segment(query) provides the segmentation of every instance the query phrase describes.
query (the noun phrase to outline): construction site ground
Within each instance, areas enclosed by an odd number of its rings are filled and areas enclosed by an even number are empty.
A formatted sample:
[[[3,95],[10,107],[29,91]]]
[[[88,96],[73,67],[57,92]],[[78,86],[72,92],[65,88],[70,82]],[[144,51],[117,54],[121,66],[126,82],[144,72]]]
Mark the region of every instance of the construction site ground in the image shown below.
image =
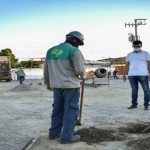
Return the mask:
[[[59,139],[53,140],[48,140],[47,138],[48,130],[50,126],[50,118],[52,109],[53,97],[52,92],[48,91],[43,83],[42,79],[37,80],[26,80],[23,85],[19,85],[19,81],[5,82],[0,82],[0,150],[24,150],[28,149],[33,150],[99,150],[128,150],[132,149],[141,150],[149,150],[150,144],[150,131],[149,127],[150,123],[150,110],[144,110],[143,101],[143,92],[140,86],[139,91],[138,108],[132,110],[126,109],[131,103],[131,91],[130,86],[128,80],[124,83],[121,79],[115,80],[110,78],[109,85],[106,84],[108,83],[107,79],[102,79],[97,86],[92,86],[88,83],[85,87],[83,103],[83,111],[81,123],[81,126],[76,126],[76,134],[79,134],[81,137],[81,142],[76,143],[72,144],[60,144]]]

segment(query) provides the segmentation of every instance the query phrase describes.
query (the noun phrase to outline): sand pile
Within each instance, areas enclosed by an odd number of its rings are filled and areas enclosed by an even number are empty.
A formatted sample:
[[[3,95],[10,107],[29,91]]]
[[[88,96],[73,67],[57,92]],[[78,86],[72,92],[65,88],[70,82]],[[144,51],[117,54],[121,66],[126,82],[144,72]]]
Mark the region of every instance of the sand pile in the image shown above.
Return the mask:
[[[81,136],[81,141],[91,145],[91,144],[98,143],[106,141],[119,141],[124,140],[124,136],[122,134],[122,138],[120,135],[117,135],[116,131],[112,129],[100,129],[93,127],[89,127],[91,128],[84,128],[80,130],[79,130],[75,133],[78,134]]]
[[[150,148],[150,123],[130,123],[126,128],[122,127],[119,129],[121,132],[125,132],[130,134],[137,135],[137,139],[133,139],[133,140],[127,142],[127,145],[133,148],[133,149],[140,150],[149,150]]]
[[[38,88],[35,86],[31,84],[21,84],[23,85],[18,85],[15,87],[9,90],[9,91],[13,92],[17,92],[28,91],[36,91]]]
[[[126,126],[128,127],[121,127],[120,126],[119,131],[123,133],[135,134],[139,134],[150,133],[150,123],[146,122],[148,123],[144,122],[146,123],[142,122],[144,123],[131,123]]]
[[[129,141],[127,144],[127,145],[132,147],[137,150],[149,150],[150,148],[150,137],[146,137],[148,138],[142,138],[137,140]]]

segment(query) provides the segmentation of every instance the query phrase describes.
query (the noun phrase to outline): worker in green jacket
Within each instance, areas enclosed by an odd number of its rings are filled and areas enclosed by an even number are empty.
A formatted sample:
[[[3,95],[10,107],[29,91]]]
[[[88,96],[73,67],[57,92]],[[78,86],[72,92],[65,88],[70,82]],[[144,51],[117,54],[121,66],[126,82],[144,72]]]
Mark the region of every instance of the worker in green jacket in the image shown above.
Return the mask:
[[[69,33],[66,35],[66,40],[65,42],[51,48],[47,51],[44,67],[44,82],[47,86],[48,89],[53,90],[53,96],[54,98],[52,114],[51,119],[51,127],[49,130],[49,136],[48,134],[49,139],[54,139],[58,137],[60,137],[60,141],[62,144],[80,141],[80,136],[78,135],[74,135],[74,130],[77,119],[79,112],[79,106],[78,106],[80,94],[80,83],[85,76],[88,78],[93,78],[94,74],[95,73],[91,71],[87,73],[85,73],[84,66],[84,59],[82,54],[78,47],[84,45],[84,39],[83,35],[79,32],[78,31],[74,31]]]

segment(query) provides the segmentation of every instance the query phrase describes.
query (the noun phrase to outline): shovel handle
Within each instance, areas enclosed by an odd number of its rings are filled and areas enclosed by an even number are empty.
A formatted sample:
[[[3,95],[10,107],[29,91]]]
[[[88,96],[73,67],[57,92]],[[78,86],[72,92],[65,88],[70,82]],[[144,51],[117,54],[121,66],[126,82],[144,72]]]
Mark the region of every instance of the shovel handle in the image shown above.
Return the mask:
[[[80,126],[81,124],[82,112],[83,104],[84,90],[84,84],[85,86],[84,82],[84,78],[82,81],[81,93],[80,104],[80,110],[78,123]]]

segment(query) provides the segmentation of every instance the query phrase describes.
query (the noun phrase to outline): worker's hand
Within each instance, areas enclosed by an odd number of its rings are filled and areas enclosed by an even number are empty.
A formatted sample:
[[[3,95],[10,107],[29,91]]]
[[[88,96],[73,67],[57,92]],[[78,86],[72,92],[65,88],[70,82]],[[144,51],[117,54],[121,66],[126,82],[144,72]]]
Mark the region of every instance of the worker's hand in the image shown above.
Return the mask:
[[[92,70],[87,72],[86,73],[87,80],[88,79],[94,78],[94,73],[96,73]]]
[[[126,75],[123,75],[123,81],[126,81]]]
[[[47,86],[47,90],[52,91],[53,90],[48,84]]]

